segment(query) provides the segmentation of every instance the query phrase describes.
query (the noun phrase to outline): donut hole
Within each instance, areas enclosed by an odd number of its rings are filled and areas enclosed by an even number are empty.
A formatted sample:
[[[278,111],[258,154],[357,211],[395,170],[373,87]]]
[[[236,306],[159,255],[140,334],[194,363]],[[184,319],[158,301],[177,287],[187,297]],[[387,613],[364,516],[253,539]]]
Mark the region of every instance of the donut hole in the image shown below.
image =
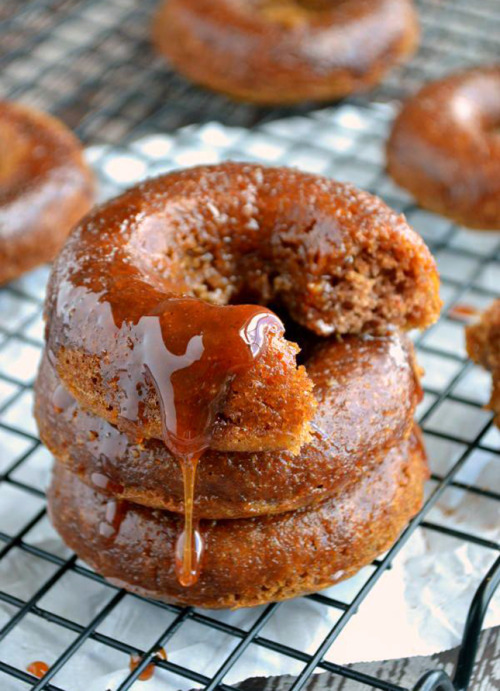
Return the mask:
[[[353,243],[348,252],[336,249],[338,231],[335,218],[326,218],[309,207],[301,208],[291,203],[283,207],[279,216],[268,215],[256,208],[242,214],[241,200],[217,200],[217,217],[207,206],[189,207],[189,224],[186,224],[187,209],[170,211],[165,216],[147,216],[132,236],[128,247],[130,260],[140,272],[142,279],[164,292],[187,295],[215,304],[256,304],[276,308],[287,324],[295,322],[319,335],[366,332],[368,328],[385,333],[388,324],[399,325],[409,321],[418,322],[428,308],[427,295],[415,289],[416,264],[418,257],[396,251],[391,247],[364,237],[359,244]]]
[[[473,76],[464,82],[458,90],[451,102],[453,114],[459,123],[463,124],[466,128],[471,127],[478,130],[483,135],[492,135],[496,137],[500,132],[500,109],[498,73],[493,72],[488,74],[481,74]]]
[[[286,340],[299,345],[300,351],[296,357],[297,365],[306,365],[316,347],[325,342],[325,338],[316,334],[293,319],[286,307],[278,302],[274,302],[267,305],[280,319],[284,326]]]
[[[419,327],[433,320],[438,304],[434,264],[423,242],[409,229],[404,220],[375,198],[348,185],[294,171],[239,164],[226,164],[174,173],[151,182],[151,189],[138,205],[135,220],[130,219],[129,201],[119,200],[121,233],[127,237],[121,259],[126,283],[132,266],[137,272],[137,278],[155,288],[154,301],[168,295],[194,297],[216,305],[255,304],[284,310],[289,318],[319,336],[365,332],[386,333],[389,327],[409,328]]]
[[[303,364],[314,346],[323,339],[294,318],[280,292],[280,286],[285,285],[289,280],[265,258],[265,249],[242,254],[239,247],[231,247],[232,243],[227,243],[227,250],[221,255],[216,244],[220,241],[217,232],[212,233],[208,224],[203,233],[197,232],[193,233],[183,232],[176,239],[176,246],[165,247],[165,235],[161,241],[156,240],[156,249],[149,239],[146,246],[147,251],[142,255],[141,270],[146,270],[149,277],[155,283],[161,278],[163,289],[171,284],[174,273],[174,267],[178,261],[182,263],[182,274],[177,279],[183,281],[185,294],[216,304],[238,305],[249,304],[266,306],[278,315],[285,327],[285,339],[299,345],[301,351],[298,357],[298,364]]]

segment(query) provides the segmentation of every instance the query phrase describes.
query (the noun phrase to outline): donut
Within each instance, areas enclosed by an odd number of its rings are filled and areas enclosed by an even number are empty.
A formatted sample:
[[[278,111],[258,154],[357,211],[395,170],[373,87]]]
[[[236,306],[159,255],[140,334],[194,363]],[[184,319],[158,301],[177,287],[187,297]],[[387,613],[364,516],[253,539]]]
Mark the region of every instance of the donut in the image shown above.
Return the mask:
[[[81,145],[70,131],[58,120],[48,115],[13,102],[0,101],[0,284],[7,282],[42,263],[52,260],[65,240],[70,230],[91,207],[93,199],[93,182],[91,173],[83,158]]]
[[[322,589],[350,576],[391,546],[406,524],[419,510],[428,473],[424,451],[417,430],[410,439],[393,448],[382,461],[348,490],[316,506],[288,513],[236,520],[202,521],[199,528],[205,544],[200,579],[187,589],[177,581],[174,561],[175,543],[182,519],[177,514],[110,499],[89,486],[62,464],[56,465],[49,495],[49,511],[52,522],[68,546],[93,568],[112,582],[133,592],[178,604],[212,608],[253,606],[273,600],[280,600]]]
[[[291,104],[306,100],[326,100],[340,98],[351,93],[366,89],[379,82],[387,70],[413,53],[418,39],[418,22],[411,0],[316,0],[309,2],[302,0],[167,0],[160,5],[153,24],[153,41],[156,47],[180,73],[196,83],[238,99],[264,105]]]
[[[207,450],[199,460],[194,498],[194,511],[197,517],[212,519],[242,518],[254,515],[279,513],[304,507],[338,493],[359,480],[366,470],[384,459],[390,448],[406,439],[412,430],[414,410],[421,396],[412,344],[407,337],[395,333],[385,337],[347,337],[340,341],[333,339],[314,347],[305,362],[307,373],[313,384],[317,407],[312,424],[312,439],[295,455],[286,451],[251,453]],[[35,391],[35,412],[42,441],[57,459],[88,484],[115,497],[159,509],[184,513],[183,479],[178,461],[161,441],[152,438],[136,445],[114,426],[81,407],[62,387],[46,356],[42,363]]]
[[[71,235],[53,267],[46,305],[48,356],[63,384],[82,406],[138,440],[146,438],[162,439],[169,446],[187,443],[223,451],[297,450],[310,439],[310,424],[316,405],[308,372],[296,363],[297,346],[283,337],[283,324],[267,306],[281,305],[297,323],[319,336],[365,333],[382,334],[392,329],[424,328],[439,315],[438,277],[434,260],[420,237],[380,200],[349,185],[297,171],[235,163],[179,171],[143,183],[90,213]],[[209,427],[210,439],[203,437]]]
[[[489,407],[494,412],[496,425],[500,427],[500,299],[496,299],[481,316],[479,320],[466,328],[466,348],[471,359],[492,373],[493,387]]]
[[[388,171],[397,184],[407,189],[421,206],[471,228],[500,229],[500,138],[497,130],[500,119],[500,65],[470,69],[429,84],[406,102],[395,121],[387,146],[387,161]]]

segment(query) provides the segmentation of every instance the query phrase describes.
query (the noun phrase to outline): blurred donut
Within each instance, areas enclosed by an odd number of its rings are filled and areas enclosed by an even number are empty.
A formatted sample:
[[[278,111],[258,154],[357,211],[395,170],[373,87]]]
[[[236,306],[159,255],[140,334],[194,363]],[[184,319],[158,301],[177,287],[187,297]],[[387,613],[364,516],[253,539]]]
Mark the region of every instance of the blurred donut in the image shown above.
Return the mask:
[[[472,360],[492,373],[493,387],[490,402],[490,408],[495,414],[495,422],[500,428],[500,299],[496,299],[477,321],[466,328],[466,345],[468,354]]]
[[[62,245],[72,227],[89,211],[93,200],[93,183],[90,171],[83,159],[81,145],[70,131],[58,120],[48,115],[12,102],[0,101],[0,284],[9,281],[38,265],[53,259]]]
[[[416,47],[418,32],[416,13],[410,0],[309,0],[169,0],[162,3],[154,21],[153,38],[157,48],[179,72],[194,82],[241,100],[264,104],[286,104],[309,100],[325,100],[338,98],[377,84],[387,70],[411,54]]]
[[[498,130],[500,119],[500,65],[468,70],[427,85],[405,103],[394,124],[387,148],[388,171],[397,183],[408,190],[421,206],[471,228],[488,229],[500,229],[500,136]]]

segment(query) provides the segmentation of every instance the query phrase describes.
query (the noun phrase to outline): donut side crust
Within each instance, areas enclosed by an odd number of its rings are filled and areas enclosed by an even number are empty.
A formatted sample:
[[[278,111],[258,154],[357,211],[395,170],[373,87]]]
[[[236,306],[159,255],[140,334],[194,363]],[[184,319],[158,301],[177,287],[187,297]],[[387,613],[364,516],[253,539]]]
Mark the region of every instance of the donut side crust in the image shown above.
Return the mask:
[[[235,378],[231,384],[222,409],[215,422],[211,444],[211,448],[221,451],[254,451],[278,449],[288,449],[296,454],[311,437],[310,422],[316,408],[316,402],[312,391],[313,385],[304,367],[296,365],[297,345],[271,336],[269,346],[249,371]],[[90,357],[79,350],[60,350],[57,362],[57,371],[70,393],[89,410],[114,425],[134,439],[150,438],[163,439],[161,411],[156,392],[152,384],[138,420],[131,420],[121,415],[118,403],[121,393],[117,387],[104,382],[102,378],[102,360],[96,356]]]
[[[49,494],[49,508],[51,520],[67,545],[85,561],[112,582],[134,592],[181,605],[192,605],[210,608],[245,607],[286,599],[322,589],[350,576],[391,546],[406,524],[418,511],[422,503],[424,482],[429,477],[425,455],[419,439],[415,438],[388,454],[386,461],[341,497],[312,508],[280,515],[238,520],[202,522],[201,529],[206,545],[200,580],[191,588],[183,588],[176,580],[173,558],[175,541],[182,519],[172,514],[130,505],[127,509],[117,535],[110,544],[99,534],[99,523],[105,520],[106,499],[81,482],[79,478],[60,465],[56,466]]]
[[[318,403],[312,423],[312,439],[295,455],[287,450],[252,453],[207,450],[198,463],[195,497],[195,514],[202,518],[238,518],[289,511],[318,502],[343,491],[384,458],[389,449],[405,440],[412,431],[414,413],[421,394],[411,340],[395,335],[389,338],[365,339],[353,337],[342,342],[324,343],[306,361],[306,368],[314,387],[314,395]],[[92,414],[64,395],[62,407],[56,395],[60,390],[60,381],[45,357],[41,365],[35,389],[35,413],[41,438],[57,460],[79,475],[86,484],[104,486],[117,498],[152,507],[180,513],[184,511],[182,474],[178,463],[161,441],[153,439],[134,442],[112,425]]]

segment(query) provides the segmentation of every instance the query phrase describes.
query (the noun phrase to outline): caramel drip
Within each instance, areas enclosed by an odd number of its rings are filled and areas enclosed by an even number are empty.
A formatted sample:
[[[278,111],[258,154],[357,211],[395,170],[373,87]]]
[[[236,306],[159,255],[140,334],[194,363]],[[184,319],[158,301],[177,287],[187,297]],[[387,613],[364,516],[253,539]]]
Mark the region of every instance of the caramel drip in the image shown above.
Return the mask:
[[[49,670],[49,666],[45,662],[41,661],[34,661],[27,666],[27,671],[34,676],[40,680]]]
[[[160,405],[163,442],[181,465],[184,479],[185,513],[184,528],[176,543],[176,571],[181,585],[192,585],[198,579],[203,548],[194,513],[196,466],[203,453],[211,444],[214,427],[233,378],[249,369],[266,346],[269,332],[283,333],[283,324],[269,309],[253,305],[215,305],[190,297],[163,292],[159,286],[147,283],[125,250],[112,253],[113,261],[110,265],[110,249],[103,233],[104,245],[90,258],[85,254],[75,266],[65,268],[69,274],[58,286],[57,307],[69,349],[74,341],[89,354],[98,357],[105,389],[119,392],[113,402],[120,417],[134,422],[139,429],[146,423],[153,387]],[[108,501],[105,520],[100,525],[100,533],[109,540],[117,536],[121,522],[122,509]],[[106,484],[106,478],[97,477],[97,483]],[[49,334],[49,353],[53,345]]]
[[[193,585],[199,579],[200,568],[203,549],[203,543],[198,524],[194,518],[194,496],[196,472],[199,456],[194,454],[179,459],[183,475],[184,489],[184,527],[177,540],[176,547],[176,557],[175,561],[177,578],[180,584],[186,587]]]
[[[464,304],[456,304],[449,310],[448,315],[451,318],[465,322],[471,322],[479,314],[480,310],[472,305]]]
[[[138,680],[143,681],[148,681],[154,676],[155,666],[153,662],[150,662],[145,668],[138,676]],[[138,667],[142,660],[141,656],[133,653],[130,657],[129,665],[130,671],[134,671]],[[155,654],[155,657],[160,660],[168,660],[167,655],[164,649],[160,648]]]

